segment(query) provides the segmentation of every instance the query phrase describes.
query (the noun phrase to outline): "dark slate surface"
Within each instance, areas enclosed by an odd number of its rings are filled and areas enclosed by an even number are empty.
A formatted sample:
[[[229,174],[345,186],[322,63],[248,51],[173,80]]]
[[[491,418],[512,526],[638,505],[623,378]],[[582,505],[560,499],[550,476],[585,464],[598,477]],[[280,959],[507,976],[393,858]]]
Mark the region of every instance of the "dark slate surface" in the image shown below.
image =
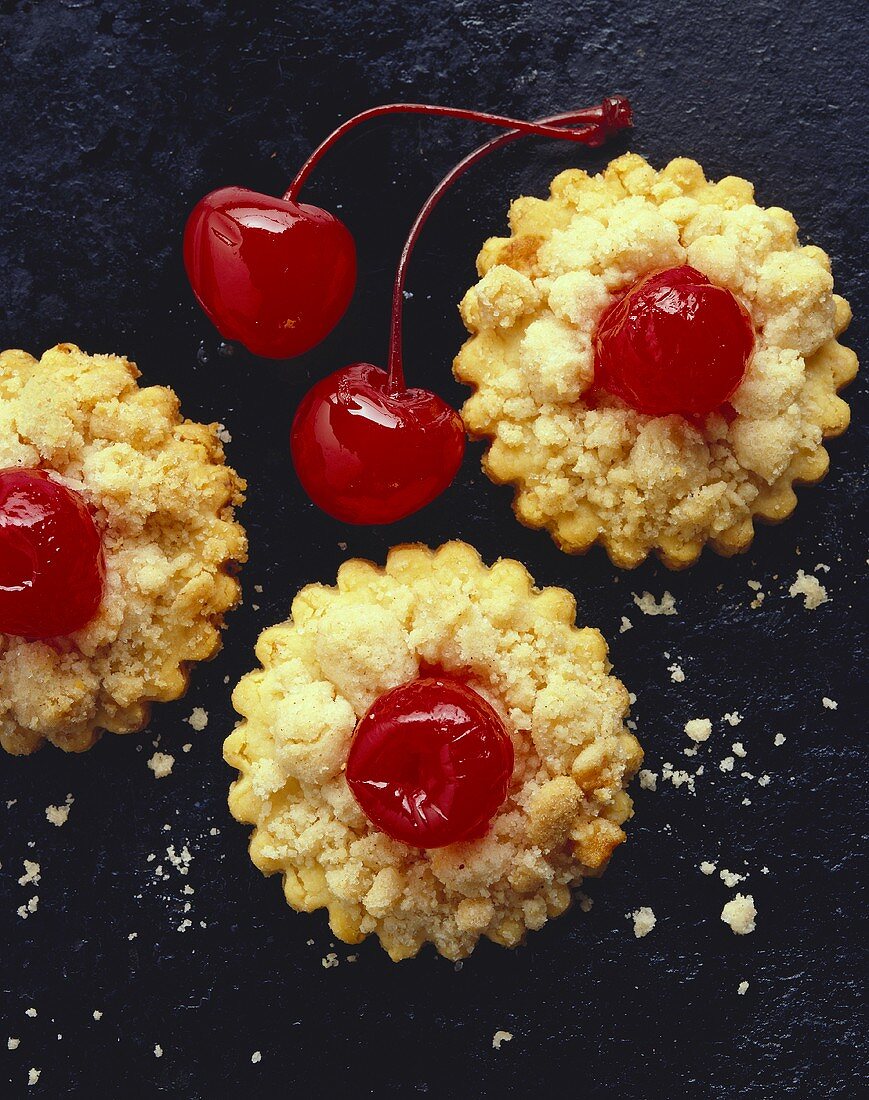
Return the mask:
[[[830,447],[834,469],[822,488],[803,490],[795,518],[760,532],[751,554],[729,562],[710,555],[689,572],[673,576],[655,563],[621,574],[599,553],[571,560],[512,520],[508,494],[483,478],[474,446],[455,485],[435,506],[391,529],[347,529],[304,501],[288,461],[287,432],[296,403],[313,378],[355,359],[384,360],[391,271],[407,226],[432,183],[482,135],[466,125],[421,120],[388,122],[353,137],[321,170],[306,195],[341,212],[360,242],[361,282],[349,315],[320,350],[290,365],[219,353],[217,336],[192,302],[180,264],[179,236],[186,212],[205,190],[235,182],[278,194],[312,145],[353,110],[395,99],[423,99],[538,116],[624,91],[636,105],[637,131],[606,154],[632,147],[661,164],[676,154],[698,157],[712,177],[734,172],[756,181],[759,201],[793,209],[805,235],[831,252],[839,289],[856,305],[850,343],[865,346],[865,271],[861,240],[867,168],[858,72],[867,45],[858,1],[779,4],[772,0],[651,3],[346,0],[280,4],[45,0],[1,3],[0,343],[40,352],[60,339],[136,358],[147,381],[173,385],[188,416],[227,423],[230,459],[252,483],[244,517],[252,542],[244,608],[233,616],[222,655],[195,675],[188,699],[159,709],[147,734],[106,740],[81,759],[49,750],[29,759],[0,761],[1,1078],[9,1096],[109,1096],[342,1095],[697,1097],[855,1096],[862,1075],[859,852],[865,767],[860,622],[860,434],[856,427]],[[234,724],[225,684],[250,668],[257,631],[282,617],[301,583],[329,579],[347,554],[381,559],[392,542],[453,538],[524,560],[542,584],[563,583],[578,595],[582,619],[606,631],[617,671],[637,695],[636,717],[651,769],[681,759],[686,719],[709,715],[716,723],[695,797],[682,788],[637,793],[630,840],[590,892],[596,904],[588,916],[576,908],[513,953],[486,944],[459,970],[431,954],[394,967],[374,942],[355,949],[333,944],[323,916],[295,916],[247,860],[245,830],[229,819],[220,742]],[[553,173],[576,162],[601,166],[606,156],[524,141],[475,171],[434,217],[411,275],[406,364],[409,377],[459,402],[448,364],[464,335],[455,310],[483,238],[502,229],[508,199],[521,192],[542,194]],[[757,932],[736,938],[718,917],[732,890],[696,869],[704,858],[745,874],[759,911]],[[811,613],[786,593],[798,569],[823,563],[830,602]],[[674,593],[678,616],[644,618],[630,593]],[[157,783],[145,765],[156,740],[177,758],[172,776]],[[626,912],[650,904],[659,921],[650,937],[635,941]],[[194,858],[184,878],[166,861],[166,847],[187,844]],[[716,766],[737,738],[749,753],[730,776]],[[75,796],[64,828],[47,823],[44,808]],[[24,857],[41,863],[37,889],[17,885]],[[195,705],[211,716],[202,734],[183,723]],[[36,892],[39,911],[22,921],[15,909]],[[761,609],[750,609],[754,578],[767,594]],[[496,1029],[515,1035],[499,1052],[491,1048]],[[678,659],[686,681],[672,684],[666,666]],[[733,730],[720,719],[735,709],[745,718]],[[325,970],[320,960],[334,948],[341,965]],[[28,1068],[42,1069],[38,1085],[27,1089]]]

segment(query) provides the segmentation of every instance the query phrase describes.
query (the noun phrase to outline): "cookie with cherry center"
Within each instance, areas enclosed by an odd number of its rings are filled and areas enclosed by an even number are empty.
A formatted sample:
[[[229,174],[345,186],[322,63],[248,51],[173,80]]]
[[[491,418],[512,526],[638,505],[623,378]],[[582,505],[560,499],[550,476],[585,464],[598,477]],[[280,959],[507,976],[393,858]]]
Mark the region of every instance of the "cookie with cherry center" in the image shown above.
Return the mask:
[[[263,874],[280,874],[288,904],[303,913],[326,908],[333,933],[350,944],[375,934],[394,961],[413,956],[428,942],[449,959],[463,958],[483,936],[511,948],[568,907],[585,875],[599,875],[620,843],[632,811],[626,787],[643,759],[639,743],[626,727],[629,693],[611,671],[604,639],[596,629],[577,626],[575,599],[562,588],[538,588],[520,562],[503,559],[488,567],[470,545],[453,541],[434,551],[416,544],[391,549],[384,567],[356,559],[342,564],[334,586],[311,584],[294,598],[290,619],[263,631],[255,648],[260,667],[241,679],[232,696],[242,720],[224,744],[225,759],[239,772],[228,799],[234,817],[252,826],[250,857]]]
[[[233,512],[243,499],[244,482],[225,463],[217,425],[206,426],[182,419],[176,394],[164,387],[139,388],[137,367],[119,355],[88,355],[72,344],[60,344],[37,359],[17,349],[0,353],[0,744],[8,753],[29,754],[47,741],[69,752],[89,749],[103,731],[126,734],[144,727],[152,702],[176,699],[186,691],[191,665],[217,653],[225,613],[238,602],[240,592],[234,570],[246,557],[246,537]]]

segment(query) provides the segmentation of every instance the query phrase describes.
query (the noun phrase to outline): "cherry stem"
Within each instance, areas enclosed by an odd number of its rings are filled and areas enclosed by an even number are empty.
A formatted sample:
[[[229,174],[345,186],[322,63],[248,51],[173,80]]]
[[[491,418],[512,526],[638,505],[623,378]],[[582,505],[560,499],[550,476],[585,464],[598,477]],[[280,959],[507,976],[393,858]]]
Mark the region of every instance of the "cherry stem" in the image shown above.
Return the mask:
[[[549,117],[536,123],[524,123],[478,147],[452,168],[432,192],[420,210],[410,230],[399,260],[393,289],[388,364],[388,392],[394,395],[403,391],[405,386],[402,358],[402,322],[406,273],[411,255],[423,228],[434,208],[453,183],[469,169],[492,152],[527,134],[535,134],[580,142],[594,146],[602,144],[609,136],[631,125],[631,109],[627,98],[616,96],[604,100],[602,104],[581,110]],[[562,126],[584,124],[573,130],[564,130]]]
[[[427,104],[409,103],[396,103],[382,105],[368,109],[348,119],[334,130],[308,157],[283,196],[285,201],[296,201],[302,187],[320,160],[343,136],[360,124],[383,115],[398,113],[423,114],[472,121],[510,129],[517,137],[521,134],[531,134],[589,143],[587,133],[583,129],[568,133],[561,131],[549,120],[530,122],[474,110]],[[606,103],[618,102],[621,109],[631,115],[627,99],[614,97],[603,104],[575,112],[565,120],[578,124],[606,124]]]

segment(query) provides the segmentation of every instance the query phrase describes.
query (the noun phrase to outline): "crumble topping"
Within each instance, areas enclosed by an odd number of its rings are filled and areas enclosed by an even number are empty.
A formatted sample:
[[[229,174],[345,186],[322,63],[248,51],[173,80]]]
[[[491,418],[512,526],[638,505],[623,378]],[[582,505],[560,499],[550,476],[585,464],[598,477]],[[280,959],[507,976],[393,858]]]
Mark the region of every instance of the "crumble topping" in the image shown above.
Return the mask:
[[[219,647],[223,613],[238,601],[239,589],[227,566],[246,557],[245,533],[233,519],[233,506],[241,503],[244,484],[226,465],[214,427],[182,420],[175,394],[165,387],[138,388],[136,366],[117,355],[87,355],[72,344],[59,344],[38,360],[19,350],[0,352],[0,467],[43,467],[82,495],[95,512],[106,559],[106,590],[98,615],[70,637],[43,643],[0,633],[0,743],[9,753],[31,753],[47,740],[68,751],[84,751],[94,743],[101,729],[124,734],[144,727],[150,702],[177,699],[186,689],[189,663],[211,657]]]
[[[575,626],[576,602],[568,592],[554,588],[537,590],[522,564],[504,559],[487,569],[471,546],[454,541],[434,552],[419,545],[390,550],[385,569],[355,559],[339,569],[336,587],[309,585],[293,601],[291,620],[263,631],[255,649],[263,667],[241,679],[232,700],[244,720],[225,742],[225,758],[241,772],[229,795],[234,817],[254,825],[250,856],[263,873],[282,873],[287,901],[301,911],[328,907],[333,933],[353,944],[374,932],[395,961],[414,955],[427,940],[451,960],[469,955],[481,934],[508,947],[565,910],[584,875],[600,873],[624,835],[621,826],[633,813],[624,788],[643,758],[638,742],[624,727],[629,693],[610,673],[606,642],[597,630]],[[430,850],[415,849],[388,837],[370,824],[351,794],[343,773],[356,722],[379,695],[416,677],[422,664],[461,674],[498,712],[514,744],[515,764],[509,794],[483,838]]]
[[[471,335],[454,362],[455,377],[476,389],[461,411],[469,433],[491,441],[483,466],[494,482],[514,484],[516,517],[528,526],[548,528],[562,550],[581,553],[599,539],[617,565],[632,568],[655,549],[669,567],[685,566],[696,560],[706,540],[725,555],[747,548],[753,535],[753,518],[781,520],[795,508],[794,481],[817,481],[829,466],[822,439],[845,430],[850,414],[835,392],[855,376],[857,357],[834,340],[851,320],[847,301],[834,294],[829,257],[816,246],[799,246],[795,220],[785,209],[757,207],[750,182],[732,177],[709,183],[698,163],[680,157],[658,172],[636,154],[615,159],[600,176],[572,168],[555,177],[547,200],[521,196],[510,205],[510,237],[488,239],[477,258],[480,281],[467,292],[459,309]],[[655,271],[688,263],[741,299],[754,321],[757,346],[747,374],[731,399],[732,421],[716,412],[697,425],[679,416],[648,417],[593,387],[593,335],[602,312],[637,280]]]

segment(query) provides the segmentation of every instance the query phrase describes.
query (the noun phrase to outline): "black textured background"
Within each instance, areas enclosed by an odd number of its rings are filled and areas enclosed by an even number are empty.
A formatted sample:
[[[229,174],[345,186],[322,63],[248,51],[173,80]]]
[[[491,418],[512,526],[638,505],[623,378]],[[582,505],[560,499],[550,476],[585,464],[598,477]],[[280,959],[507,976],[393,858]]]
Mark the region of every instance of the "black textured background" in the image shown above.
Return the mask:
[[[0,759],[0,1078],[9,1096],[221,1097],[231,1095],[389,1096],[854,1097],[862,1077],[860,929],[865,903],[858,876],[865,768],[859,595],[863,562],[859,428],[831,445],[832,473],[821,488],[801,490],[797,514],[781,527],[761,529],[751,554],[727,562],[712,555],[679,576],[649,562],[630,575],[613,569],[601,553],[571,560],[513,520],[508,492],[482,476],[475,445],[454,487],[430,509],[390,529],[351,529],[321,515],[301,496],[288,457],[287,432],[296,403],[314,378],[356,359],[384,363],[391,274],[406,228],[434,180],[484,135],[472,126],[421,119],[385,121],[351,137],[317,174],[305,197],[341,212],[360,244],[360,284],[347,318],[319,350],[292,364],[262,363],[226,350],[192,301],[179,258],[184,215],[206,190],[232,182],[279,194],[309,149],[349,113],[382,101],[417,98],[538,117],[624,91],[636,106],[636,131],[600,155],[534,140],[516,143],[470,175],[433,218],[411,272],[406,344],[407,376],[460,402],[449,364],[464,335],[454,306],[471,280],[478,244],[503,228],[508,199],[521,192],[543,194],[554,172],[575,163],[597,166],[629,146],[661,165],[676,154],[698,157],[712,178],[731,173],[755,180],[759,202],[793,209],[805,237],[831,252],[838,288],[856,307],[849,343],[865,347],[865,100],[858,75],[867,52],[863,3],[705,0],[490,3],[375,0],[301,2],[0,2],[0,343],[38,353],[59,340],[136,358],[147,382],[173,385],[188,417],[223,421],[233,435],[228,457],[250,482],[245,606],[231,617],[223,654],[195,674],[188,699],[158,709],[147,734],[105,740],[82,758],[47,750],[30,759]],[[636,816],[586,916],[576,907],[513,953],[485,943],[459,970],[430,952],[395,967],[373,941],[355,949],[333,943],[323,915],[296,916],[247,860],[245,829],[229,820],[221,740],[234,724],[226,685],[252,666],[257,631],[285,615],[293,592],[306,581],[331,579],[344,556],[382,558],[392,542],[469,539],[488,557],[517,555],[543,584],[564,584],[578,595],[581,619],[605,630],[617,671],[639,698],[634,711],[649,766],[706,763],[695,794],[660,781],[657,793],[635,789]],[[759,911],[757,932],[737,938],[718,918],[732,890],[696,869],[704,858],[744,874]],[[830,602],[811,612],[786,593],[797,571],[821,564]],[[716,732],[692,763],[683,757],[685,720],[710,716]],[[644,618],[630,593],[674,594],[677,616]],[[177,759],[172,776],[156,782],[145,763],[156,741]],[[650,904],[659,922],[647,939],[635,940],[627,911]],[[749,754],[728,776],[716,766],[739,738]],[[65,827],[50,826],[43,809],[75,796]],[[39,887],[18,886],[24,857],[41,863]],[[193,853],[186,877],[166,860],[167,845]],[[202,734],[183,723],[195,705],[210,715]],[[748,580],[760,580],[767,598],[754,610]],[[24,921],[15,912],[34,893],[40,906]],[[678,660],[686,681],[673,684],[666,667]],[[745,717],[736,729],[721,721],[733,710]],[[333,949],[341,964],[325,970],[320,961]],[[496,1029],[515,1037],[493,1051]]]

